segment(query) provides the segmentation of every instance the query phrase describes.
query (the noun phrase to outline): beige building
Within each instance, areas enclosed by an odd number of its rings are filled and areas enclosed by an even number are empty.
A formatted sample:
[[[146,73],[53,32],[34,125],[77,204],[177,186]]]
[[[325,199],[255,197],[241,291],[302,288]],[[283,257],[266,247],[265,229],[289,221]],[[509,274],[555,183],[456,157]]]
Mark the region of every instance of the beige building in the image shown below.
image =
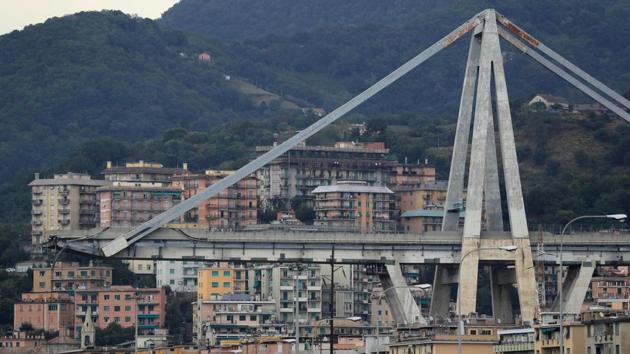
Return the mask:
[[[53,270],[51,267],[37,268],[33,268],[33,292],[64,291],[72,291],[81,288],[106,287],[112,283],[112,268],[105,266],[97,266],[91,265],[85,266],[81,266],[77,263],[68,263],[58,262],[54,269],[54,274],[52,274]]]
[[[162,164],[142,161],[132,163],[128,163],[124,166],[113,166],[109,160],[106,169],[101,172],[106,180],[111,182],[110,186],[98,188],[97,192],[100,208],[100,227],[121,228],[130,228],[141,224],[177,204],[181,198],[181,190],[171,187],[171,180],[174,175],[184,175],[188,173],[186,164],[181,168],[165,168]]]
[[[395,341],[390,343],[390,354],[452,354],[457,353],[457,326],[454,324],[445,324],[422,327],[399,328],[398,332],[398,337]],[[499,326],[491,324],[472,324],[466,324],[465,333],[462,337],[462,345],[463,353],[470,354],[492,354],[494,345],[498,343],[498,331],[504,329]]]
[[[534,326],[536,333],[534,347],[535,354],[555,354],[559,353],[559,325],[557,321],[539,324]],[[587,337],[586,326],[577,320],[569,320],[565,319],[563,328],[564,336],[564,341],[563,343],[566,353],[577,354],[586,354],[586,343]],[[594,351],[592,354],[596,354]]]
[[[608,312],[594,311],[582,314],[582,321],[586,329],[586,354],[621,354],[630,353],[630,315],[626,312],[618,312],[612,311]]]
[[[211,300],[199,300],[193,304],[194,333],[198,335],[202,343],[210,345],[217,345],[226,341],[237,340],[255,333],[264,334],[279,334],[283,325],[276,321],[276,303],[272,301],[264,301],[254,300],[247,294],[226,294],[219,299]]]
[[[315,225],[325,226],[342,230],[359,231],[365,233],[390,232],[395,231],[396,223],[393,216],[394,208],[394,193],[388,188],[384,186],[371,186],[361,181],[340,181],[333,185],[317,187],[312,193],[315,197]]]
[[[73,300],[71,295],[64,291],[58,291],[50,292],[33,292],[21,294],[21,299],[14,304],[14,329],[18,331],[23,324],[30,324],[33,329],[42,329],[48,331],[58,331],[63,332],[72,331],[73,327],[74,305]]]
[[[35,178],[29,185],[32,189],[32,244],[37,245],[48,241],[49,237],[57,231],[86,229],[95,228],[98,224],[98,205],[95,192],[98,187],[106,186],[108,182],[100,180],[94,180],[88,175],[69,172],[65,174],[57,174],[51,179],[39,179],[39,174],[35,174]]]

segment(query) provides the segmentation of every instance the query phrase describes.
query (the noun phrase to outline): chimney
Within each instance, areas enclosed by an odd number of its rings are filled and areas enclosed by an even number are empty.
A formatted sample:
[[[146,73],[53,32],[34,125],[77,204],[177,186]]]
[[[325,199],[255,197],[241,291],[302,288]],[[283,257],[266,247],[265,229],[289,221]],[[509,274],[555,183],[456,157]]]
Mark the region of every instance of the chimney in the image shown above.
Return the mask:
[[[37,180],[40,178],[40,174],[41,173],[37,172],[35,173],[34,174],[34,179]]]
[[[112,161],[107,161],[106,163],[106,167],[107,169],[111,169],[112,167]]]
[[[186,171],[188,171],[188,164],[189,163],[185,162],[183,164],[183,169]]]

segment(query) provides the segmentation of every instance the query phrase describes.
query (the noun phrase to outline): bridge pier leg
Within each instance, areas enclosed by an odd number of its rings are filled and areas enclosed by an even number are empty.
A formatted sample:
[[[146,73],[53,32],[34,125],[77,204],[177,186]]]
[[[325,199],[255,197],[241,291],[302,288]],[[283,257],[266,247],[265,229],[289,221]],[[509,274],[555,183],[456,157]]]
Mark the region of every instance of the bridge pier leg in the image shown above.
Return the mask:
[[[518,291],[520,306],[521,319],[525,322],[532,324],[539,309],[538,297],[538,293],[531,249],[529,238],[520,237],[512,239],[518,248],[515,255],[515,260],[516,282],[518,287]]]
[[[568,266],[566,277],[562,283],[563,289],[564,305],[563,309],[565,314],[579,314],[581,311],[581,307],[589,287],[595,268],[595,264],[592,262],[584,262],[578,266]],[[559,297],[556,297],[553,306],[553,311],[559,311]]]
[[[441,265],[436,265],[435,274],[433,284],[431,303],[429,311],[431,316],[438,316],[447,317],[450,311],[450,306],[449,308],[451,297],[452,285],[457,283],[457,268],[453,266]]]
[[[464,237],[462,241],[462,255],[465,255],[460,264],[459,270],[458,287],[458,299],[457,308],[461,313],[463,315],[467,315],[476,311],[478,276],[479,253],[474,250],[479,248],[479,238]]]
[[[490,267],[490,279],[493,317],[505,324],[514,322],[513,310],[511,298],[511,290],[516,280],[515,271],[512,269],[507,269],[504,267],[495,265]]]
[[[394,318],[397,323],[411,324],[414,323],[426,324],[427,323],[421,313],[420,308],[416,302],[407,284],[400,265],[397,261],[395,264],[387,264],[386,267],[387,272],[381,276],[381,282],[384,289],[393,288],[386,292],[385,296],[390,307]]]

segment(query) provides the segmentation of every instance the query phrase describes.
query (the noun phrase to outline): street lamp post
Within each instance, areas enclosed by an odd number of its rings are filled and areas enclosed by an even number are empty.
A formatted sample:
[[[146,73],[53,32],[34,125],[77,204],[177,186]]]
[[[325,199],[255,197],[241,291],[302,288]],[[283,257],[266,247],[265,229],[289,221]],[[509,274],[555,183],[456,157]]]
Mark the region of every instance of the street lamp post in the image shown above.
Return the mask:
[[[461,291],[461,278],[459,284],[459,288],[457,294],[458,325],[457,332],[457,342],[458,354],[462,354],[462,338],[464,330],[464,324],[462,320],[461,305],[460,301]],[[516,251],[518,247],[513,245],[506,246],[496,247],[478,248],[474,249],[465,254],[462,257],[460,261],[460,267],[466,257],[473,253],[482,251],[487,250],[502,250],[508,252],[512,252]],[[460,273],[461,275],[461,268]]]
[[[571,224],[579,220],[586,219],[613,219],[622,222],[627,219],[627,214],[605,214],[603,215],[589,215],[579,216],[571,220],[564,226],[560,235],[559,258],[559,271],[558,285],[559,307],[559,350],[560,354],[564,354],[564,339],[563,333],[564,327],[563,323],[564,311],[563,286],[562,282],[564,278],[563,257],[563,240],[566,231]]]

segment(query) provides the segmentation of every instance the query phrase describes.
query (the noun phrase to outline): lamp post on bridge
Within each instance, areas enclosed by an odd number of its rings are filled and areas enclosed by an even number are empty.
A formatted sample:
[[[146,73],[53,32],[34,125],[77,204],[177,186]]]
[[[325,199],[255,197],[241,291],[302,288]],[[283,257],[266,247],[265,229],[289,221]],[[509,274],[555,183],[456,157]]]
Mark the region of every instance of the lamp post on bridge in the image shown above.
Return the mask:
[[[458,354],[462,354],[462,338],[464,330],[464,324],[462,320],[461,305],[460,301],[461,291],[461,281],[458,282],[457,303],[458,318],[457,339],[457,344]],[[460,261],[460,267],[466,257],[473,253],[488,250],[500,250],[508,252],[515,252],[519,247],[512,245],[506,245],[508,246],[478,248],[474,249],[463,255]]]
[[[563,228],[560,235],[559,258],[559,270],[558,285],[559,307],[559,350],[560,354],[564,354],[564,338],[563,331],[564,327],[563,322],[564,313],[563,286],[562,282],[564,278],[563,253],[563,240],[566,231],[571,224],[579,220],[588,219],[612,219],[623,223],[627,218],[627,214],[604,214],[602,215],[587,215],[575,217],[566,224]]]

